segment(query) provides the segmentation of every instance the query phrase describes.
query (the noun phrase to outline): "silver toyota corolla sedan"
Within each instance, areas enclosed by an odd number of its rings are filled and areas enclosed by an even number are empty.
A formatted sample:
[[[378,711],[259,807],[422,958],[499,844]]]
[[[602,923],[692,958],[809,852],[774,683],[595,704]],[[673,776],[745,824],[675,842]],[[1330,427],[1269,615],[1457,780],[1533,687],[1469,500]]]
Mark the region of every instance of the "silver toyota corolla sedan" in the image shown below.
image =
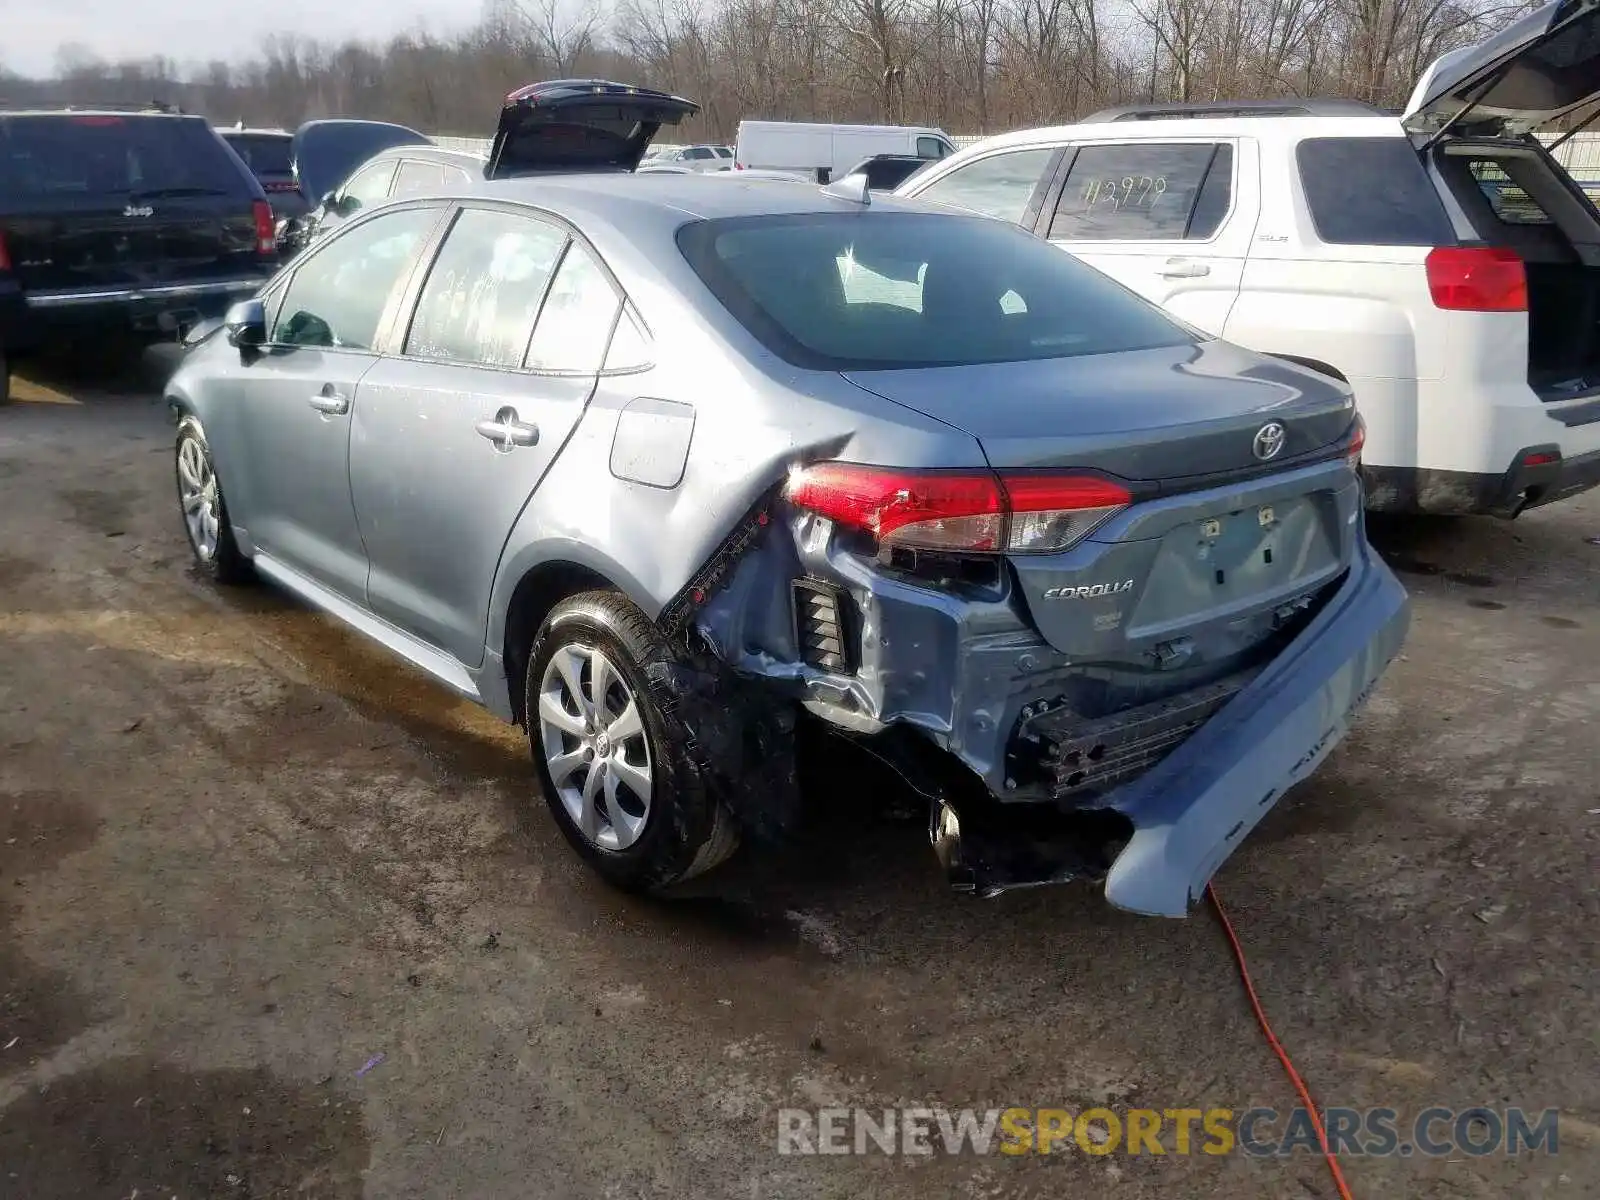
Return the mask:
[[[223,582],[264,575],[527,731],[543,797],[575,849],[615,884],[654,890],[714,866],[744,838],[783,834],[797,816],[796,729],[813,720],[890,761],[928,801],[930,839],[954,887],[983,893],[1077,877],[1102,880],[1111,903],[1143,913],[1185,915],[1219,865],[1286,789],[1316,769],[1398,650],[1408,625],[1407,595],[1366,543],[1357,466],[1363,428],[1343,384],[1197,333],[1032,234],[995,220],[938,211],[843,186],[620,172],[492,182],[370,210],[317,245],[190,348],[167,393],[178,419],[175,474],[186,529],[201,568]]]

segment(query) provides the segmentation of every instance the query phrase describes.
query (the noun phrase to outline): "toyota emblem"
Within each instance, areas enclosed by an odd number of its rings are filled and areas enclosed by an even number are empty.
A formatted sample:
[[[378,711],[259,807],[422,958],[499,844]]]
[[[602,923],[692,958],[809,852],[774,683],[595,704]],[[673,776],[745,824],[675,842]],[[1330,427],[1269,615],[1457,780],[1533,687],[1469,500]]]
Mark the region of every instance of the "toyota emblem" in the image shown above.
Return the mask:
[[[1286,440],[1286,431],[1284,426],[1277,422],[1270,422],[1258,429],[1253,442],[1253,453],[1258,460],[1265,461],[1273,459],[1281,452]]]

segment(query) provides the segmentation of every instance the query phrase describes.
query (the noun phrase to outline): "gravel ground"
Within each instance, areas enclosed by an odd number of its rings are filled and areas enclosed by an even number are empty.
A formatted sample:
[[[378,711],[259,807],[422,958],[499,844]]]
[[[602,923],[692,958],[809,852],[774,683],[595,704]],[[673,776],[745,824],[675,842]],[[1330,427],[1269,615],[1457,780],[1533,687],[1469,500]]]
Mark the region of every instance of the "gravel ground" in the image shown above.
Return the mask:
[[[744,859],[691,897],[651,902],[614,894],[579,866],[538,803],[522,737],[278,592],[212,590],[192,576],[172,494],[171,429],[154,396],[56,372],[0,415],[0,1197],[699,1197],[1331,1197],[1319,1158],[1185,1155],[780,1157],[776,1111],[786,1105],[1291,1108],[1295,1097],[1253,1022],[1220,929],[1207,911],[1177,923],[1119,915],[1088,888],[1062,887],[978,902],[945,891],[918,822],[894,818],[895,787],[857,763],[833,763],[803,848]],[[1584,499],[1517,520],[1385,525],[1373,534],[1416,598],[1412,639],[1352,735],[1252,836],[1217,879],[1278,1032],[1325,1105],[1560,1108],[1558,1154],[1347,1159],[1345,1170],[1359,1198],[1600,1196],[1600,1001],[1597,997],[1600,710],[1600,500]]]

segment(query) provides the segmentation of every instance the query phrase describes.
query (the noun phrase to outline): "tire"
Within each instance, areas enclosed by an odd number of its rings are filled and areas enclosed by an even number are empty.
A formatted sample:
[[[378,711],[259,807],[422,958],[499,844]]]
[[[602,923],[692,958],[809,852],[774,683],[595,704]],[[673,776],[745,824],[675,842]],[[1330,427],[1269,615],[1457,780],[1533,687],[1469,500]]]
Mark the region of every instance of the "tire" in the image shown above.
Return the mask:
[[[0,348],[0,405],[8,404],[11,396],[11,379],[10,364],[4,351]]]
[[[251,564],[240,551],[233,534],[224,496],[212,462],[210,449],[200,422],[194,416],[184,416],[179,423],[174,452],[174,470],[180,514],[197,569],[214,583],[234,585],[250,582],[254,574]],[[195,480],[199,485],[200,508],[192,519],[187,504],[196,497]]]
[[[690,750],[693,740],[675,715],[671,695],[649,677],[650,667],[673,661],[671,649],[655,625],[632,603],[615,591],[592,591],[568,598],[553,609],[533,643],[525,682],[526,722],[532,755],[549,811],[576,852],[610,883],[627,891],[655,892],[714,868],[733,854],[738,844],[737,827],[730,813],[707,792]],[[583,720],[593,710],[593,685],[603,680],[605,719]],[[640,803],[640,769],[648,783],[648,804]],[[630,701],[638,721],[627,719]]]

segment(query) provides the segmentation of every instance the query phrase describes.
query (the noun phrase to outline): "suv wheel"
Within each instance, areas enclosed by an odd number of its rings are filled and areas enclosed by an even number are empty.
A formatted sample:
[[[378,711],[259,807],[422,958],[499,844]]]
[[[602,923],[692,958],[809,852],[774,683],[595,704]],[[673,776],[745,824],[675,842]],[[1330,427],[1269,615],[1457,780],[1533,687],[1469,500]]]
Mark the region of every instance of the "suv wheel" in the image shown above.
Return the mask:
[[[729,857],[737,847],[736,827],[730,814],[706,793],[689,753],[689,733],[673,715],[671,702],[647,676],[650,665],[670,661],[671,651],[657,629],[638,608],[618,593],[594,591],[573,597],[555,607],[533,644],[526,680],[527,729],[546,802],[561,830],[581,856],[612,884],[630,890],[653,891],[709,870]]]
[[[196,418],[189,416],[180,420],[175,451],[175,474],[178,498],[187,536],[198,568],[217,583],[232,584],[248,581],[252,573],[250,563],[239,550],[232,532],[225,501],[202,427]]]

